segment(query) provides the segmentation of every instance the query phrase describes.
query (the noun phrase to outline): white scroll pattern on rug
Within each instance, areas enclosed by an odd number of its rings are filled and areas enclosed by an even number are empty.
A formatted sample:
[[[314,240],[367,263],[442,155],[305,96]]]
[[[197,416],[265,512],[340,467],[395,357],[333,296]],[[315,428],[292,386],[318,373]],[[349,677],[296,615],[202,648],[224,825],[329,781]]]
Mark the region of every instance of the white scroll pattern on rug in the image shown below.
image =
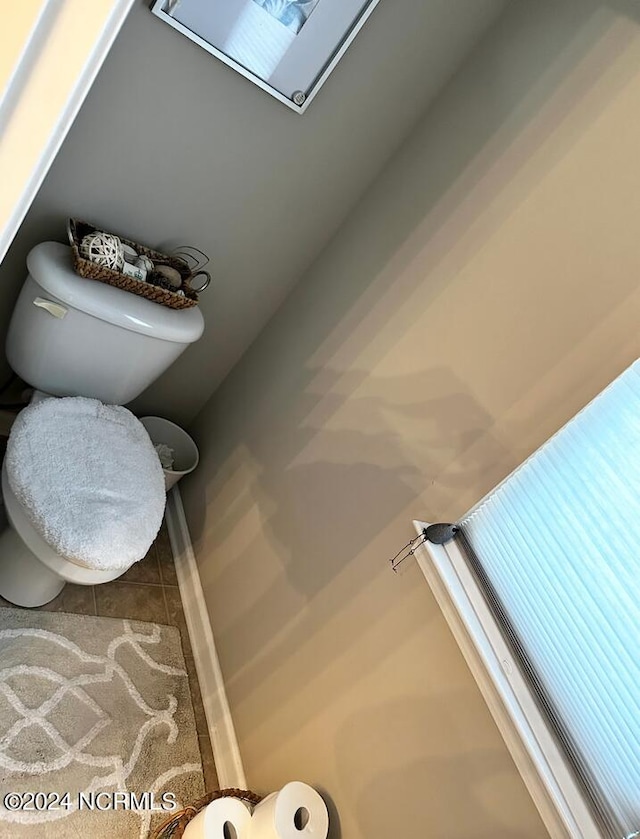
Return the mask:
[[[0,630],[0,641],[21,638],[35,638],[63,649],[80,662],[103,668],[98,672],[87,672],[70,678],[46,667],[20,664],[0,669],[0,693],[19,717],[0,737],[0,768],[36,777],[60,770],[74,762],[96,772],[82,791],[86,794],[108,790],[128,792],[127,781],[137,765],[150,732],[160,725],[166,727],[166,742],[170,744],[176,741],[179,732],[174,718],[178,703],[174,695],[166,694],[166,707],[153,709],[144,699],[127,670],[115,658],[120,647],[127,645],[147,668],[169,675],[187,678],[186,671],[155,661],[140,645],[158,645],[162,637],[160,627],[151,623],[152,634],[139,633],[125,620],[123,633],[111,641],[105,655],[90,654],[65,636],[44,629],[26,628]],[[85,691],[86,686],[110,682],[118,676],[134,704],[148,719],[140,728],[128,758],[120,754],[94,755],[89,750],[91,743],[103,730],[118,723]],[[54,710],[71,697],[85,705],[95,715],[95,723],[76,743],[69,743],[49,718]],[[56,757],[44,760],[17,761],[7,752],[23,730],[37,725],[48,737],[58,753]],[[36,707],[28,707],[8,682],[20,676],[36,677],[40,684],[51,685],[51,694]],[[49,822],[68,817],[77,810],[73,803],[70,808],[46,812],[0,810],[0,821],[27,824]],[[166,770],[150,785],[148,792],[159,793],[168,782],[181,775],[202,772],[202,766],[197,763],[186,763]],[[140,810],[140,839],[147,836],[153,812]]]

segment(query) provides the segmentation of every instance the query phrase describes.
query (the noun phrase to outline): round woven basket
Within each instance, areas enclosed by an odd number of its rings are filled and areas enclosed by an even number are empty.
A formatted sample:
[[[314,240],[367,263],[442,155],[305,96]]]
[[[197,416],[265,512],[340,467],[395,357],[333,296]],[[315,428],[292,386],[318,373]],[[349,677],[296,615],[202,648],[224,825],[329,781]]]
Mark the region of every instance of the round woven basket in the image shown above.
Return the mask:
[[[162,824],[149,839],[181,839],[190,821],[205,807],[214,800],[224,797],[233,797],[238,798],[253,806],[261,802],[261,796],[250,791],[232,788],[228,788],[207,794],[193,804],[174,814]]]
[[[80,243],[87,234],[95,232],[97,228],[85,222],[69,219],[68,226],[68,234],[72,252],[74,270],[83,277],[109,284],[121,289],[144,297],[162,305],[176,309],[184,309],[198,305],[198,294],[192,290],[187,281],[191,275],[191,271],[185,260],[167,255],[130,240],[119,237],[123,243],[129,245],[140,255],[145,255],[155,264],[166,265],[174,268],[179,272],[182,279],[181,291],[183,295],[128,276],[118,271],[102,266],[83,257],[80,251]]]

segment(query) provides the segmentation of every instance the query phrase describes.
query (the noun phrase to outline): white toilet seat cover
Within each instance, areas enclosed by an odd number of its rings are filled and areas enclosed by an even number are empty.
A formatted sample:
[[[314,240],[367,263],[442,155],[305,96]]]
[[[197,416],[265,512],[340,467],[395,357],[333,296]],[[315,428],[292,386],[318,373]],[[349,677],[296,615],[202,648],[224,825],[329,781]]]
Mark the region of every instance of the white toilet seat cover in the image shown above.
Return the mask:
[[[7,446],[6,467],[10,486],[38,532],[57,553],[81,565],[100,570],[125,569],[146,555],[161,525],[166,499],[162,467],[147,432],[131,412],[121,406],[108,406],[95,399],[79,397],[45,399],[24,409],[14,422]]]

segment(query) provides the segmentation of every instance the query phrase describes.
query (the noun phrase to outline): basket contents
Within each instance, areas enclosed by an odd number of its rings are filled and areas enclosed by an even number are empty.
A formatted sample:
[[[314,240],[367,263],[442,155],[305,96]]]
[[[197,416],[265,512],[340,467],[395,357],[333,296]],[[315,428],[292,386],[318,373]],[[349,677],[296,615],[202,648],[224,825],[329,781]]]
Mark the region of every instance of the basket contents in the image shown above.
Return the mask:
[[[232,836],[238,839],[297,839],[302,836],[312,836],[318,839],[327,839],[329,828],[329,817],[325,802],[317,791],[305,783],[294,781],[263,799],[251,792],[237,789],[227,789],[208,794],[203,798],[170,817],[155,833],[154,839],[219,839]]]
[[[80,252],[85,258],[102,266],[115,270],[121,270],[124,263],[124,254],[122,241],[116,236],[96,231],[83,237],[80,247]]]
[[[135,259],[133,264],[139,267],[144,269],[146,273],[147,273],[153,270],[153,262],[148,257],[144,255],[140,255]]]
[[[198,304],[198,292],[206,288],[210,280],[210,275],[202,269],[196,270],[182,254],[164,254],[140,244],[101,230],[83,222],[70,219],[68,225],[68,234],[72,252],[75,271],[83,277],[106,283],[147,298],[163,305],[178,309],[191,307]],[[193,288],[192,282],[201,274],[206,278]]]
[[[250,812],[248,808],[253,806],[262,800],[260,796],[250,791],[233,788],[228,788],[209,793],[191,805],[169,817],[152,835],[152,839],[186,839],[211,835],[212,821],[216,819],[216,808],[208,810],[211,805],[217,801],[224,802],[225,811],[229,801],[238,801],[247,812],[247,818]],[[238,813],[234,813],[231,822],[228,818],[219,826],[218,836],[228,837],[235,836],[239,839],[247,839],[249,824],[245,824],[240,810],[241,823],[238,825]],[[236,826],[241,827],[241,834],[236,830]],[[205,834],[205,827],[209,829]]]
[[[168,265],[160,265],[154,267],[149,279],[162,287],[172,289],[180,289],[182,283],[182,279],[178,270]]]
[[[249,803],[237,797],[226,796],[215,800],[210,803],[203,809],[188,823],[184,832],[184,839],[225,839],[230,836],[239,839],[248,839],[250,834],[251,808]]]

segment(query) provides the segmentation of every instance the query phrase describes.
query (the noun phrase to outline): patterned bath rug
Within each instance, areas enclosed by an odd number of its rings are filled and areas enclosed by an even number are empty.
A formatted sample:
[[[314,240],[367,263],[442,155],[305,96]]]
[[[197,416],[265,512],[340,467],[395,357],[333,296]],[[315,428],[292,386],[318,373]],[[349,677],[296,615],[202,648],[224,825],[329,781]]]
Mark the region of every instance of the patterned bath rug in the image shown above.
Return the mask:
[[[15,839],[143,839],[170,815],[173,801],[178,809],[204,794],[201,757],[178,629],[145,622],[0,608],[0,837]]]

